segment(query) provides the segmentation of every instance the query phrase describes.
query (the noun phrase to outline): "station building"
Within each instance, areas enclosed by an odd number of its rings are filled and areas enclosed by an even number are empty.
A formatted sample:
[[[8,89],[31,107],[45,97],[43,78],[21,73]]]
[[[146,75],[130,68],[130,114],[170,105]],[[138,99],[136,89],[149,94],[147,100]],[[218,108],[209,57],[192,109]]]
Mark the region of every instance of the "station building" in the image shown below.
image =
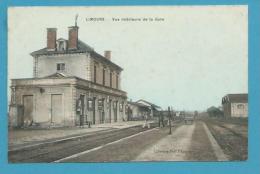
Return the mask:
[[[162,109],[161,107],[157,105],[142,99],[139,100],[135,102],[138,103],[148,107],[150,109],[149,118],[153,119],[153,118],[158,116],[158,112],[162,110]]]
[[[143,104],[135,102],[129,101],[127,102],[128,110],[128,119],[131,120],[144,120],[149,117],[149,116],[151,112],[150,108],[148,108],[150,107]]]
[[[118,122],[126,120],[126,115],[125,106],[127,103],[127,93],[120,88],[121,81],[120,77],[123,69],[119,66],[111,61],[111,51],[105,51],[103,55],[99,54],[90,46],[79,40],[78,36],[79,26],[68,27],[68,40],[61,38],[57,39],[57,28],[47,28],[47,46],[44,48],[31,53],[34,62],[33,71],[33,78],[19,79],[11,79],[11,101],[9,109],[9,125],[13,127],[46,126],[73,126],[82,125],[90,123],[95,124]]]
[[[224,117],[228,118],[229,117],[248,117],[248,94],[228,94],[222,98],[222,103],[224,115]]]
[[[142,99],[139,100],[135,102],[129,101],[127,103],[127,109],[126,109],[128,117],[128,120],[138,120],[153,119],[156,117],[158,117],[159,111],[163,110],[158,106],[152,103]]]

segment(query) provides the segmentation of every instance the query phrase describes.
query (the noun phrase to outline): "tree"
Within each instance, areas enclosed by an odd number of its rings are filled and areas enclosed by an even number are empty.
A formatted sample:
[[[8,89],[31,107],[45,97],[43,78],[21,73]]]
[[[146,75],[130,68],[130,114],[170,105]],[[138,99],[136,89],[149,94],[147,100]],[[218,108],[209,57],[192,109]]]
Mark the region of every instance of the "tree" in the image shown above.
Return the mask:
[[[208,112],[209,117],[223,117],[224,115],[223,111],[222,111],[218,108],[214,106],[211,106],[211,107],[207,109],[207,114]]]
[[[198,110],[194,111],[194,117],[198,117],[198,111],[196,111]]]

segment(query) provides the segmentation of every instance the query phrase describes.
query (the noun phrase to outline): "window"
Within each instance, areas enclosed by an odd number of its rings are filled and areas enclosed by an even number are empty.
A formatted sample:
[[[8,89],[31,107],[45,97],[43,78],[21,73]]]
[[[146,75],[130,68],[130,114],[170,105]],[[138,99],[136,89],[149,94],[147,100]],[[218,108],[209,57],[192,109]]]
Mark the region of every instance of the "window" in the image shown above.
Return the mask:
[[[118,90],[119,84],[119,77],[117,73],[116,78],[116,87]]]
[[[110,86],[112,89],[112,72],[110,72]]]
[[[119,111],[122,112],[123,112],[123,103],[122,101],[119,105]]]
[[[105,68],[103,68],[103,85],[105,85]]]
[[[65,63],[58,63],[57,66],[57,71],[64,71],[65,69]]]
[[[96,68],[96,64],[94,67],[94,83],[96,83],[96,70],[97,72]]]
[[[104,99],[99,99],[98,102],[98,108],[99,110],[103,110],[104,108]]]
[[[59,51],[64,51],[65,50],[64,45],[65,45],[64,42],[60,42],[59,45]]]
[[[129,109],[127,104],[126,106],[125,104],[125,114],[128,114],[128,109]]]
[[[117,109],[117,101],[114,101],[113,104],[114,111],[115,110]]]
[[[84,95],[80,95],[79,99],[77,100],[77,104],[76,109],[79,114],[82,115],[84,114],[84,100],[85,96]]]
[[[239,109],[244,109],[244,105],[242,104],[238,104],[237,107]]]
[[[88,101],[87,106],[89,111],[92,111],[93,109],[93,105],[94,107],[93,103],[94,104],[92,99],[88,99]]]
[[[64,40],[59,40],[57,43],[57,50],[60,51],[65,51],[66,49],[66,41]]]

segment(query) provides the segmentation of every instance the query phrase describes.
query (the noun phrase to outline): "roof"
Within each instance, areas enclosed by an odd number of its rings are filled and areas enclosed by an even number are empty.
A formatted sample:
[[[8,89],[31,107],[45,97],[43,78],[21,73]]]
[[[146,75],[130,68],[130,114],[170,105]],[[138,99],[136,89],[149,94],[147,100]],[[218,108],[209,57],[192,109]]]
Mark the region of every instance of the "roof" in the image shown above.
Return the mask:
[[[49,76],[33,78],[27,78],[11,79],[12,85],[18,86],[20,85],[24,86],[29,85],[27,86],[33,85],[35,86],[40,85],[52,85],[56,86],[60,84],[72,83],[71,79],[76,80],[76,85],[77,84],[85,86],[83,85],[85,85],[96,90],[100,90],[109,89],[109,91],[114,91],[122,93],[126,96],[127,94],[125,91],[107,86],[102,85],[85,79],[80,78],[76,76],[68,76],[62,73],[55,73]],[[74,84],[75,82],[75,81],[73,82]],[[90,85],[90,86],[88,85],[89,83]]]
[[[140,103],[128,101],[126,102],[131,105],[135,105],[140,107],[144,107],[148,108],[149,107],[145,105]]]
[[[223,96],[222,103],[226,101],[223,100],[227,100],[232,103],[248,103],[248,94],[244,93],[242,94],[227,94],[224,98]]]
[[[63,54],[83,53],[90,53],[91,56],[98,61],[100,61],[104,63],[112,65],[115,68],[120,70],[124,70],[122,68],[114,63],[103,56],[94,51],[94,49],[82,41],[80,40],[78,40],[78,49],[74,49],[70,50],[69,49],[60,51],[61,50],[52,50],[54,51],[47,50],[47,47],[44,48],[33,52],[31,54],[34,58],[34,56],[43,55]],[[57,39],[59,40],[63,40],[68,41],[62,38]]]
[[[45,77],[47,78],[58,78],[69,77],[65,74],[60,72],[57,72],[48,76]]]
[[[97,60],[107,64],[110,64],[120,70],[123,70],[121,67],[112,62],[108,59],[94,51],[91,51],[90,54],[93,58],[97,59]]]
[[[44,48],[33,52],[31,54],[32,56],[41,55],[59,54],[63,54],[76,53],[81,53],[94,51],[94,49],[90,47],[90,46],[79,40],[78,41],[78,49],[66,50],[61,50],[63,51],[57,50],[52,50],[54,51],[47,50],[47,47]],[[63,38],[60,38],[56,41],[60,40],[64,40],[67,41],[67,40]]]
[[[154,107],[155,108],[159,108],[157,109],[161,108],[161,107],[147,101],[142,99],[141,99],[137,101],[136,102],[136,103],[143,102],[148,104]]]

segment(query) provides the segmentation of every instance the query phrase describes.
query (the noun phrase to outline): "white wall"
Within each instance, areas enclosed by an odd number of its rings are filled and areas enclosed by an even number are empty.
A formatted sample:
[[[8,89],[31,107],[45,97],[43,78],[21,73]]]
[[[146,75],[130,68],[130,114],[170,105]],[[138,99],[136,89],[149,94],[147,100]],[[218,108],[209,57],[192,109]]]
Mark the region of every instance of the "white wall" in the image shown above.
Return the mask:
[[[232,103],[231,106],[231,116],[234,117],[248,117],[248,103]],[[238,108],[238,105],[242,105],[244,107],[242,108]]]
[[[74,125],[74,118],[72,108],[72,102],[71,89],[70,87],[54,86],[48,86],[44,87],[40,87],[44,89],[44,92],[40,92],[39,88],[35,87],[19,87],[16,91],[16,103],[22,105],[22,99],[23,95],[33,95],[33,119],[34,123],[36,123],[48,125],[50,124],[51,116],[51,94],[61,94],[62,96],[62,104],[61,102],[63,113],[60,115],[62,115],[64,120],[62,124],[72,126]]]
[[[82,79],[91,80],[90,67],[90,58],[85,54],[64,54],[60,55],[46,56],[41,56],[35,59],[39,59],[36,62],[36,77],[45,77],[53,74],[57,72],[57,63],[65,63],[65,71],[60,71],[69,76],[76,76],[82,78]]]

